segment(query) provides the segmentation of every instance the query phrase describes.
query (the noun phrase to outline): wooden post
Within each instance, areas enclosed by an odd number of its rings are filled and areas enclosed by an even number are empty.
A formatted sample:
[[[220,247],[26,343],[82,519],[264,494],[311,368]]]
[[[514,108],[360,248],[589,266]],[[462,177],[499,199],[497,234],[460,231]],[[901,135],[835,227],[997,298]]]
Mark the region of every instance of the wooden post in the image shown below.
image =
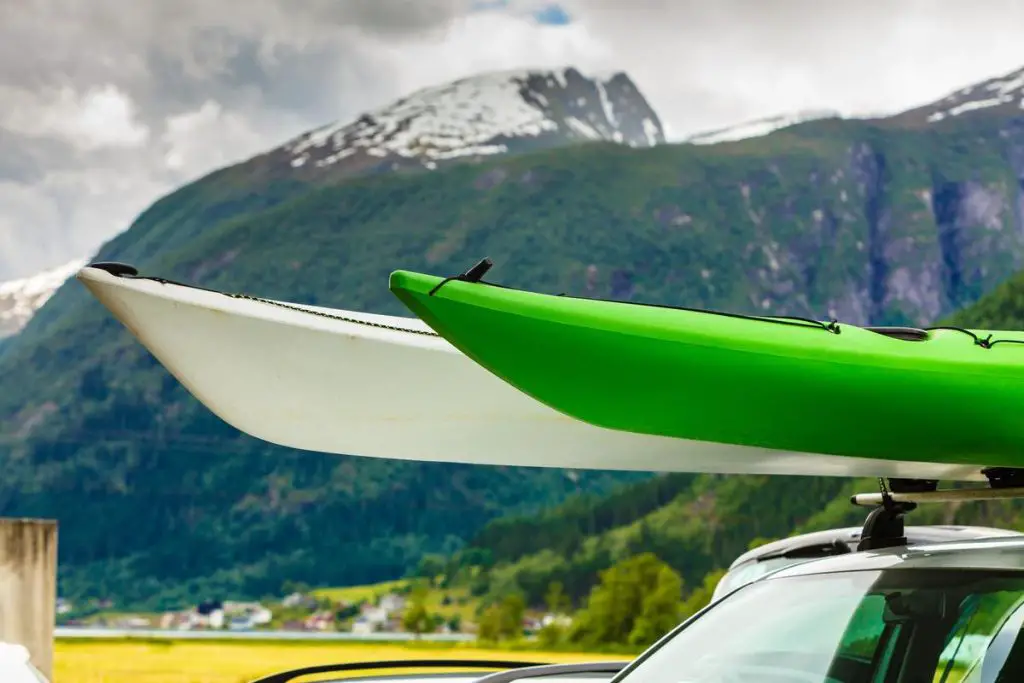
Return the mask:
[[[57,524],[54,520],[14,519],[0,518],[0,642],[19,643],[28,649],[33,663],[48,679],[53,680],[53,656],[56,607]]]

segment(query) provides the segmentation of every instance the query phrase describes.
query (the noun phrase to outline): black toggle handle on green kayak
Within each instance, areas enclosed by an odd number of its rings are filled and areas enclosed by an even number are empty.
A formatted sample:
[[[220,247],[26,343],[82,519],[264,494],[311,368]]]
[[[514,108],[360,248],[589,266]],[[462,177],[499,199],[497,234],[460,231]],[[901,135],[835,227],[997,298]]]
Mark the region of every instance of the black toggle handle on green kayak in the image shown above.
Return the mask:
[[[922,329],[909,327],[891,326],[876,326],[874,327],[865,327],[866,330],[894,338],[909,341],[926,341],[929,337],[928,331]]]
[[[432,297],[442,286],[454,280],[473,283],[478,283],[489,270],[493,266],[493,262],[489,258],[485,257],[473,266],[457,276],[445,278],[427,294]]]
[[[460,280],[470,282],[479,282],[483,277],[493,266],[493,262],[489,258],[485,257],[458,277]]]

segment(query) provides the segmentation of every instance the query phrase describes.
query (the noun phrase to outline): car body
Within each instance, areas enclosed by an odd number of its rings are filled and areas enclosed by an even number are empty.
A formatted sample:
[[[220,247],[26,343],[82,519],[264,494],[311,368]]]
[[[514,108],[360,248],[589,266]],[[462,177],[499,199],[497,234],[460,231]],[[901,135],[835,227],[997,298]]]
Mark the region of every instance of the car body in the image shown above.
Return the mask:
[[[32,664],[29,652],[23,645],[15,643],[0,642],[0,682],[5,683],[49,683],[46,677]]]
[[[1024,536],[1009,535],[860,551],[797,563],[740,586],[692,617],[647,650],[615,677],[613,683],[858,683],[880,681],[899,683],[1007,683],[1024,681]]]
[[[858,526],[812,532],[782,539],[764,544],[746,552],[735,559],[715,588],[712,599],[717,600],[745,584],[785,567],[819,558],[855,552],[861,539],[862,527]],[[1024,536],[1018,531],[990,527],[951,525],[906,526],[905,533],[908,545],[913,545],[978,538],[989,538],[1009,536]]]

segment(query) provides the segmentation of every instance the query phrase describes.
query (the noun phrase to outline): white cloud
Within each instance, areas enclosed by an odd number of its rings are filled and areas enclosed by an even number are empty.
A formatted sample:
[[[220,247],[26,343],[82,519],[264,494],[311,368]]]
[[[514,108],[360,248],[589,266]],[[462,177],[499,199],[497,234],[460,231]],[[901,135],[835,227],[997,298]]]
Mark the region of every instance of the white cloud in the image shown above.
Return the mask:
[[[564,0],[572,15],[616,56],[679,136],[751,118],[807,108],[837,109],[846,114],[893,112],[932,101],[963,85],[1024,66],[1024,52],[1019,39],[1019,27],[1024,25],[1024,3],[1007,0],[959,3],[930,0],[827,2],[819,0],[783,0],[775,3],[751,0],[639,0],[621,1]]]
[[[115,86],[108,84],[79,93],[67,85],[55,91],[19,97],[9,90],[3,100],[13,100],[13,105],[0,112],[0,123],[7,131],[34,137],[52,137],[61,139],[82,150],[88,151],[104,147],[137,147],[147,142],[149,129],[138,121],[135,104],[128,95]]]
[[[453,20],[441,38],[415,38],[399,44],[366,40],[363,48],[389,76],[387,90],[377,103],[381,104],[416,89],[485,71],[525,68],[551,68],[578,65],[583,69],[610,69],[618,63],[614,55],[582,25],[556,26],[541,26],[527,16],[494,12],[474,14]]]
[[[234,112],[226,112],[220,104],[213,100],[207,100],[198,109],[168,117],[162,142],[168,147],[163,159],[166,166],[173,171],[193,176],[213,168],[226,165],[259,152],[266,143],[266,137],[254,129],[244,117]]]
[[[25,260],[31,263],[48,262],[62,258],[61,250],[48,239],[51,230],[61,222],[59,212],[53,202],[36,188],[13,182],[0,182],[0,272],[25,272],[21,265]]]

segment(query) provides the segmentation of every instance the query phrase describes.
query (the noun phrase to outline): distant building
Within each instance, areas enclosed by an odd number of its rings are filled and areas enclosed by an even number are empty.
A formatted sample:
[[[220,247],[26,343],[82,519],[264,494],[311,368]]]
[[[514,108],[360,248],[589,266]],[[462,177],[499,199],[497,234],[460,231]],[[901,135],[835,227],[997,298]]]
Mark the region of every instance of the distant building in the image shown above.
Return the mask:
[[[246,602],[224,601],[223,608],[225,615],[233,625],[232,628],[241,628],[240,624],[246,624],[245,628],[253,628],[268,624],[272,621],[273,615],[272,611],[257,602]]]
[[[317,631],[322,631],[333,630],[334,622],[334,615],[330,610],[316,612],[307,617],[304,623],[306,630]]]
[[[376,625],[380,625],[388,622],[389,612],[383,608],[371,605],[364,605],[360,611],[360,618],[365,620],[371,624]]]
[[[234,616],[229,619],[228,626],[228,630],[244,631],[253,629],[254,625],[249,617],[243,616]]]
[[[358,617],[353,623],[351,629],[351,633],[358,635],[369,635],[377,631],[377,626],[364,617]]]
[[[392,613],[400,611],[404,609],[406,602],[404,598],[396,594],[387,594],[380,599],[379,606],[387,612]]]
[[[318,601],[315,597],[296,592],[285,597],[282,601],[282,606],[286,608],[304,607],[310,609],[314,609],[319,605]]]
[[[205,601],[199,604],[194,611],[190,623],[190,627],[201,628],[220,629],[224,627],[225,622],[224,605],[222,601],[216,600],[212,601]]]

